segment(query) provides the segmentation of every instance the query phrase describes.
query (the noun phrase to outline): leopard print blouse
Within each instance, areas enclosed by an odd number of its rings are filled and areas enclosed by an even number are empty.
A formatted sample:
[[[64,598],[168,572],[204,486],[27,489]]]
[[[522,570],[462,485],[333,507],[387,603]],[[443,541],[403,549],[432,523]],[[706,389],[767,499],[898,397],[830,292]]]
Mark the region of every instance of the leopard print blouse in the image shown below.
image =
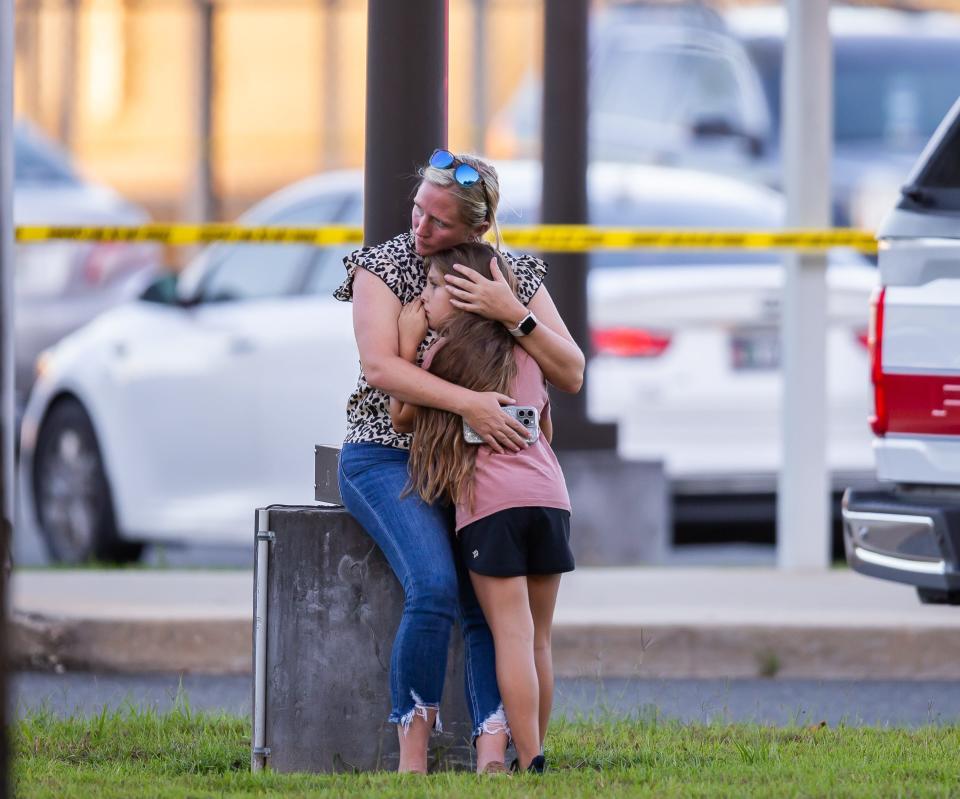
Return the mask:
[[[364,268],[381,279],[404,305],[421,295],[426,283],[426,276],[422,259],[415,251],[412,233],[408,232],[397,236],[380,245],[360,248],[344,258],[347,276],[344,282],[333,294],[335,299],[347,302],[352,301],[353,279],[358,268]],[[347,432],[344,443],[361,442],[374,442],[401,449],[409,449],[411,435],[397,433],[392,427],[389,411],[389,396],[384,392],[369,385],[361,368],[357,384],[347,403]],[[502,253],[516,274],[518,285],[518,296],[524,304],[528,304],[542,283],[548,268],[543,260],[528,255],[516,256]],[[437,336],[432,329],[418,349],[417,364],[422,362],[423,354]]]

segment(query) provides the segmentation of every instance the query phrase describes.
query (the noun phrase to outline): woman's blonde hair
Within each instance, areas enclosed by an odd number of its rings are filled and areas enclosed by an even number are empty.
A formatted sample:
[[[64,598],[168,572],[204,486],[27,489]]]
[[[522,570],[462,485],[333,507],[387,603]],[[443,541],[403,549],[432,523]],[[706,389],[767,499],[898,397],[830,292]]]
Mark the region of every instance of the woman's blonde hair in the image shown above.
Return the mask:
[[[465,311],[456,311],[438,330],[444,341],[430,364],[430,373],[474,391],[508,393],[517,373],[513,338],[502,323]],[[416,490],[427,503],[440,499],[473,507],[473,478],[478,447],[463,440],[462,417],[447,411],[422,406],[417,408],[409,462],[410,482],[405,492]],[[490,262],[495,257],[500,271],[516,294],[516,278],[504,258],[489,245],[481,242],[469,242],[425,258],[425,268],[434,267],[443,274],[459,274],[452,268],[454,263],[465,265],[492,280]]]
[[[489,163],[473,155],[455,155],[456,160],[477,169],[481,179],[471,186],[464,186],[456,181],[453,169],[443,169],[426,165],[419,172],[421,178],[435,186],[449,190],[457,198],[462,221],[473,229],[487,222],[494,233],[495,241],[495,248],[499,251],[501,244],[501,237],[496,215],[500,197],[499,179],[496,169]]]

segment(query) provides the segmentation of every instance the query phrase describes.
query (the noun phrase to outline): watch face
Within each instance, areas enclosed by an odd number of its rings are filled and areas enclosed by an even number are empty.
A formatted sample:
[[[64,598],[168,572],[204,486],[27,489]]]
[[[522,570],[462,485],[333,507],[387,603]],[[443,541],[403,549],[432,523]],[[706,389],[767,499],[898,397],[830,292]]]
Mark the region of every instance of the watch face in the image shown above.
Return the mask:
[[[521,321],[519,327],[520,331],[523,335],[527,335],[533,331],[537,324],[536,318],[531,313]]]

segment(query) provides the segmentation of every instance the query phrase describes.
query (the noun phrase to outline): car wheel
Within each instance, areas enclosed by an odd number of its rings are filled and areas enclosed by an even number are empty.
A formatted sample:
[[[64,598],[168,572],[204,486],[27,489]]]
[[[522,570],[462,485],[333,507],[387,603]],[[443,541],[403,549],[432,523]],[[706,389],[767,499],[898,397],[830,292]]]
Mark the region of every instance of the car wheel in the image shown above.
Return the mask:
[[[94,560],[116,563],[125,563],[139,560],[143,549],[142,543],[121,540],[117,530],[110,491],[94,429],[84,408],[76,400],[64,400],[54,405],[40,429],[33,471],[35,509],[40,531],[52,561],[63,563],[79,563]]]

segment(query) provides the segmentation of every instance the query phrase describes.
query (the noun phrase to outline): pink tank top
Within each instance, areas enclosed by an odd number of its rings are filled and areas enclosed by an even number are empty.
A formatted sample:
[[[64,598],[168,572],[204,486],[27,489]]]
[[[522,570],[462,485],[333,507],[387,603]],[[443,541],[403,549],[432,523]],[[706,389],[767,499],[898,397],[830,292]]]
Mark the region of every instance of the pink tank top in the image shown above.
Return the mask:
[[[514,507],[548,507],[571,511],[571,506],[563,475],[555,454],[542,433],[537,442],[516,453],[497,454],[487,445],[479,445],[475,467],[474,504],[472,508],[463,503],[456,506],[456,530],[499,511]],[[545,378],[536,361],[518,344],[514,348],[518,374],[509,392],[518,405],[534,406],[540,411],[541,418],[549,416],[550,407]],[[443,343],[440,339],[425,354],[422,367],[428,370],[434,356]]]

